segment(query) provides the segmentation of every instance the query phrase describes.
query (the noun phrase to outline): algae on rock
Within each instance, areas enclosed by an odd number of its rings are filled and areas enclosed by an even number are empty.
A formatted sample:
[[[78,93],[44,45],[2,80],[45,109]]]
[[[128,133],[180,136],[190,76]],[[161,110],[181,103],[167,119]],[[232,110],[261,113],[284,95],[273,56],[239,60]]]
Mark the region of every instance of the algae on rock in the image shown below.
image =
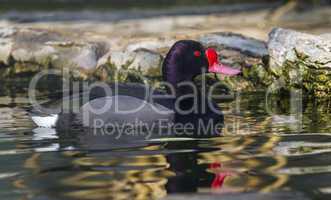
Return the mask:
[[[329,96],[331,95],[331,69],[326,69],[318,63],[314,63],[309,60],[306,55],[298,55],[298,60],[294,62],[290,61],[286,61],[284,69],[281,75],[289,78],[286,84],[289,88],[298,88],[303,89],[310,94],[312,94],[318,97]]]
[[[327,37],[323,35],[319,36],[298,32],[291,30],[276,28],[270,34],[268,45],[270,60],[269,70],[273,75],[277,79],[282,83],[286,90],[297,89],[302,89],[307,93],[319,97],[331,95],[330,87],[331,85],[331,40]]]

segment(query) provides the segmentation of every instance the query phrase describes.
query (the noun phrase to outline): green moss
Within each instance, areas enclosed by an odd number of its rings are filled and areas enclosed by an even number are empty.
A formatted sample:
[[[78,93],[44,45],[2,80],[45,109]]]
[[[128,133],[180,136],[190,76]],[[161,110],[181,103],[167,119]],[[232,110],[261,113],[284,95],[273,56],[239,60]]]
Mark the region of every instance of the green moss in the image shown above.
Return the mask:
[[[276,77],[268,68],[261,63],[253,65],[250,67],[245,67],[243,70],[243,74],[244,80],[249,81],[254,89],[256,90],[263,89],[265,90],[267,87],[272,88],[275,83]],[[278,89],[277,88],[276,86],[274,90]]]
[[[305,90],[309,94],[311,94],[320,97],[327,96],[331,95],[329,86],[331,83],[331,71],[326,69],[322,64],[310,61],[307,56],[297,54],[298,60],[294,62],[286,61],[284,68],[283,66],[282,76],[287,77],[286,87],[289,89],[293,88],[297,88]],[[295,71],[299,76],[293,76],[293,71]]]
[[[161,68],[159,66],[162,66],[160,65],[158,66],[156,66],[156,67],[148,69],[146,73],[147,75],[157,77],[161,76]]]
[[[245,79],[249,80],[256,86],[262,85],[264,88],[268,87],[268,90],[276,93],[283,92],[284,90],[289,92],[293,89],[301,89],[307,94],[319,97],[331,96],[331,70],[326,69],[321,63],[315,62],[311,62],[307,56],[302,54],[297,53],[297,60],[293,62],[288,60],[284,64],[284,65],[277,68],[266,68],[262,65],[254,65],[250,68],[246,68],[243,72]]]

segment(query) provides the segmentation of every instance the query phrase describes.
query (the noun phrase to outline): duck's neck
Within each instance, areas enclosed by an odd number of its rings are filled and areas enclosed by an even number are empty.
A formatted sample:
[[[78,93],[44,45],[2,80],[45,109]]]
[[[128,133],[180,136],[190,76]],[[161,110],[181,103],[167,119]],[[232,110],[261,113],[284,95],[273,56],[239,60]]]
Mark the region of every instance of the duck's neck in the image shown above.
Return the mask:
[[[167,89],[168,93],[173,95],[174,93],[177,98],[184,95],[193,94],[196,88],[194,85],[193,78],[199,73],[194,73],[192,72],[188,73],[184,73],[183,71],[184,67],[180,65],[180,62],[174,62],[178,64],[174,65],[169,65],[165,64],[163,67],[163,72],[162,70],[163,76],[163,80],[168,84]]]
[[[191,94],[195,94],[196,87],[193,81],[193,77],[187,77],[182,79],[179,77],[178,79],[174,79],[174,77],[172,77],[168,79],[165,79],[165,81],[168,84],[167,89],[168,94],[171,94],[176,96],[176,98],[178,98],[182,96]]]

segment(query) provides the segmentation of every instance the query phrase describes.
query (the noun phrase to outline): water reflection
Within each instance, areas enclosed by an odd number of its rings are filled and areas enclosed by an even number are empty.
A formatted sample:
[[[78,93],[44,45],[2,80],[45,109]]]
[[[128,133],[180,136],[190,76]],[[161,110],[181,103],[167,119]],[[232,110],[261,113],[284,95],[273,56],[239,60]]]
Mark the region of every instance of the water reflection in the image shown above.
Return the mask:
[[[42,129],[34,127],[29,120],[29,116],[24,112],[25,103],[7,104],[3,103],[0,109],[2,113],[0,123],[0,159],[3,164],[0,168],[0,196],[6,199],[9,191],[18,191],[15,195],[20,198],[29,199],[158,199],[174,193],[206,193],[210,194],[237,193],[252,191],[270,192],[277,190],[301,191],[315,198],[326,198],[330,197],[331,160],[329,159],[331,150],[330,122],[329,103],[308,101],[304,103],[303,124],[303,132],[295,132],[286,121],[292,117],[280,107],[272,116],[264,108],[264,95],[258,94],[245,94],[239,103],[241,107],[240,112],[232,109],[237,102],[220,103],[223,109],[229,111],[225,117],[225,124],[234,124],[224,129],[224,136],[209,138],[197,138],[175,137],[170,136],[149,138],[124,136],[119,139],[83,130],[78,127],[66,130]]]
[[[34,149],[38,158],[32,157],[27,166],[36,174],[33,179],[27,179],[28,185],[32,186],[38,184],[37,188],[50,197],[76,199],[107,199],[111,198],[120,199],[157,199],[173,193],[187,193],[202,192],[223,193],[259,190],[269,191],[283,185],[287,180],[287,176],[277,176],[269,174],[285,165],[287,160],[282,157],[267,157],[266,153],[279,141],[279,137],[227,137],[203,139],[175,138],[155,138],[150,141],[124,138],[119,140],[101,135],[95,135],[88,132],[74,132],[62,134],[58,133],[59,146],[52,149],[53,143],[49,142],[47,147],[44,143]],[[53,151],[62,152],[59,159],[46,159]],[[259,151],[251,149],[254,145],[266,143]],[[48,154],[40,154],[40,149],[50,148]],[[52,133],[49,141],[54,139]],[[257,171],[264,171],[259,175]],[[55,189],[62,192],[54,192]],[[46,185],[39,184],[48,182]]]

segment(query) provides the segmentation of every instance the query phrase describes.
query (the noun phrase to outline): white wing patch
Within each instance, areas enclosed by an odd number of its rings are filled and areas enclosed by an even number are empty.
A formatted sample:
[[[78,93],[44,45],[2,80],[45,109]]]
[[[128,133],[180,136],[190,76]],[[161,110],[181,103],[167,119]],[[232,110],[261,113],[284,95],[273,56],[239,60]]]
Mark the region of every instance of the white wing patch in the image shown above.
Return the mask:
[[[60,117],[56,114],[54,114],[52,115],[43,117],[39,116],[32,116],[32,119],[35,124],[39,127],[47,128],[51,128],[56,126],[56,122],[58,121],[58,117]]]

